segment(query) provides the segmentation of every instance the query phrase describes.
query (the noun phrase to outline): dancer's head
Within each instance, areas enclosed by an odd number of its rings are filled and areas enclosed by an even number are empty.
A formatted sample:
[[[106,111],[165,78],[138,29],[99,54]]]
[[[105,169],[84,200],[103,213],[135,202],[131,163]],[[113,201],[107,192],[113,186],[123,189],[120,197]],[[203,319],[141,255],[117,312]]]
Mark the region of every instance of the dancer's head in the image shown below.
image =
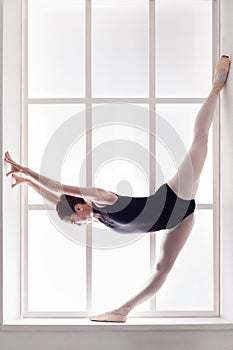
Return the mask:
[[[59,218],[64,221],[68,223],[74,223],[80,225],[88,222],[92,220],[92,208],[89,204],[85,202],[83,198],[66,195],[65,196],[64,194],[60,196],[60,199],[56,206],[56,208]]]

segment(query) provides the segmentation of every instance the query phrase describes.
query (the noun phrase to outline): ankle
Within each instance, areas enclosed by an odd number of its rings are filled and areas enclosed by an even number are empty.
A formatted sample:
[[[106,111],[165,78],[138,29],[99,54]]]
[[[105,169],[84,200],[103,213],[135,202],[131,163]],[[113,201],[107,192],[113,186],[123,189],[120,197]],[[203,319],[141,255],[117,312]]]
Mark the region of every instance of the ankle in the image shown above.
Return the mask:
[[[132,308],[128,303],[121,306],[122,310],[123,308],[128,314],[132,309]]]
[[[212,94],[219,95],[221,90],[222,89],[216,88],[218,87],[213,86],[211,92]]]

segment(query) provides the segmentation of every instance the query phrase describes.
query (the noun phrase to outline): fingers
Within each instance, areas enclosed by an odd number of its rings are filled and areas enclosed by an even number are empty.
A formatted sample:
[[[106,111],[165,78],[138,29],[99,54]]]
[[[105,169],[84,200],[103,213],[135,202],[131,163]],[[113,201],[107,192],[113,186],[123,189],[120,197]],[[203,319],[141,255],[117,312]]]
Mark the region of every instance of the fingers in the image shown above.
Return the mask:
[[[18,172],[20,171],[16,168],[12,168],[11,171],[10,170],[7,174],[6,172],[6,176],[7,176],[16,172]]]
[[[6,176],[7,176],[14,173],[14,171],[11,171],[7,173]],[[13,175],[12,174],[12,176],[13,176]]]
[[[6,153],[5,151],[5,158],[7,158],[9,154],[8,150]]]
[[[16,181],[15,183],[11,185],[11,188],[13,188],[18,184],[17,179],[13,173],[12,176]]]
[[[15,183],[11,185],[11,188],[13,188],[18,184],[23,181],[19,181],[21,180],[21,178],[14,174],[12,174],[12,177],[17,181]]]
[[[4,159],[7,163],[14,164],[14,161],[11,160],[7,158],[4,158]]]
[[[9,152],[10,151],[6,151],[5,153],[5,157],[7,157],[11,158]]]
[[[7,173],[6,172],[6,176],[7,176],[16,172],[20,172],[19,171],[18,169],[10,169],[12,170]]]
[[[14,164],[16,163],[10,158],[6,157],[4,159],[7,163]]]
[[[21,182],[25,180],[26,179],[20,176],[17,176],[17,175],[13,173],[12,176],[13,178],[19,182]]]
[[[8,163],[12,165],[12,169],[12,170],[17,171],[23,171],[23,167],[19,164],[14,161],[13,160],[9,155],[9,153],[8,155],[6,151],[4,160]],[[15,168],[14,170],[13,168],[14,166]]]
[[[17,184],[18,186],[19,182],[15,182],[15,183],[11,185],[11,188],[14,188]]]
[[[11,157],[8,151],[5,153],[5,157],[4,160],[10,163],[15,163]]]
[[[11,157],[10,156],[8,151],[6,152],[5,153],[5,158]]]

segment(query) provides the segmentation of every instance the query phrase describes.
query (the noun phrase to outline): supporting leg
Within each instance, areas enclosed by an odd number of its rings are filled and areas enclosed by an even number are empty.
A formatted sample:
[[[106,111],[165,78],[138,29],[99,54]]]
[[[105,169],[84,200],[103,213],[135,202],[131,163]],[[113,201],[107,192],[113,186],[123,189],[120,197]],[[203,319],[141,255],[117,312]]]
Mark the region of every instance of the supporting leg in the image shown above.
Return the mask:
[[[179,253],[183,247],[189,236],[193,226],[195,217],[193,213],[187,217],[174,229],[169,233],[165,233],[162,244],[161,243],[160,257],[156,265],[154,270],[145,286],[135,295],[128,300],[122,306],[118,308],[101,315],[89,317],[93,321],[102,321],[121,322],[125,322],[127,314],[136,306],[147,300],[147,299],[151,297],[161,288],[174,264]]]
[[[145,301],[152,296],[162,287],[178,256],[189,236],[193,227],[195,218],[195,214],[193,213],[184,220],[173,230],[169,233],[165,233],[161,245],[160,252],[160,256],[158,261],[155,266],[155,268],[144,288],[138,293],[127,301],[124,305],[129,306],[133,308],[138,305]]]

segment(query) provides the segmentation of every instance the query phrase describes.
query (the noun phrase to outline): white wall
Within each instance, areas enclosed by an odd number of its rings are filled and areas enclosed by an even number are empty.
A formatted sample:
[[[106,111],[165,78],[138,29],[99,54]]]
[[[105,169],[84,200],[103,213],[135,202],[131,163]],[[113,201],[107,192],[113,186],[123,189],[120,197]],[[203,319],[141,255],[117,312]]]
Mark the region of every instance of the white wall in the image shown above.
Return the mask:
[[[120,331],[116,325],[113,327],[107,327],[100,329],[96,326],[88,331],[81,327],[75,331],[72,327],[65,330],[58,327],[34,326],[29,327],[19,326],[0,326],[0,349],[5,350],[23,350],[28,349],[33,350],[42,349],[46,350],[85,349],[99,349],[124,350],[129,349],[188,350],[233,350],[233,329],[211,330],[206,330],[201,327],[192,331],[179,328],[176,331],[172,330],[152,330],[147,329],[139,331],[131,330],[127,325],[123,331],[120,327]],[[221,188],[222,192],[221,201],[222,208],[221,213],[222,222],[221,226],[222,232],[222,246],[224,249],[222,256],[224,267],[222,275],[222,282],[225,287],[222,294],[222,310],[223,314],[233,320],[233,276],[232,272],[233,262],[233,229],[233,191],[231,191],[231,187],[233,176],[233,68],[228,79],[227,87],[222,95],[221,102],[222,119],[221,122],[221,173],[222,177],[221,184]],[[233,55],[233,0],[221,0],[221,18],[222,24],[221,35],[221,39],[222,52]],[[13,0],[5,0],[9,3]]]

